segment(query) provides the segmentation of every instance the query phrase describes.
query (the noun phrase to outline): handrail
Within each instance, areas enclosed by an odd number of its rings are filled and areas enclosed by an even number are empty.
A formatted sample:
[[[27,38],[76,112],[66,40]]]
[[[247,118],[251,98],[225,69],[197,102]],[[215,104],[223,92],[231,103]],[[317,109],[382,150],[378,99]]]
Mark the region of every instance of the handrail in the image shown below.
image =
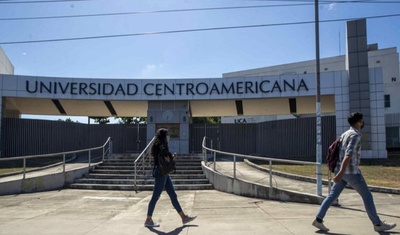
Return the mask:
[[[145,148],[139,155],[134,162],[134,182],[135,190],[137,187],[137,165],[139,160],[142,159],[142,166],[144,171],[145,156],[146,152],[153,143],[156,137],[155,135],[147,145]]]
[[[110,140],[111,142],[111,137],[108,137],[108,138],[104,145],[97,147],[90,148],[86,149],[70,151],[54,153],[37,155],[29,155],[16,157],[4,158],[0,158],[0,161],[13,160],[29,159],[43,157],[48,157],[61,155],[66,154],[66,155],[80,152],[91,151],[99,149],[105,147]]]
[[[319,165],[319,163],[314,162],[300,161],[296,160],[280,159],[264,157],[260,157],[248,155],[240,154],[236,153],[226,152],[209,148],[205,146],[205,138],[207,137],[204,137],[202,147],[207,150],[213,152],[219,153],[225,155],[233,156],[258,160],[272,161],[290,163],[302,164],[311,165]]]
[[[30,155],[17,157],[1,158],[0,157],[0,162],[3,161],[8,161],[23,160],[23,179],[27,178],[26,177],[26,160],[29,159],[39,158],[46,157],[53,157],[62,155],[63,157],[63,173],[65,173],[66,155],[71,154],[83,152],[88,152],[88,159],[89,169],[87,170],[90,170],[91,162],[91,151],[97,150],[99,149],[103,149],[102,157],[102,161],[104,161],[105,157],[107,154],[111,155],[112,153],[112,139],[113,138],[109,137],[108,138],[104,144],[100,146],[96,147],[78,150],[61,152],[55,153],[46,154],[34,155]],[[107,145],[108,145],[108,149],[105,149]]]
[[[144,155],[146,151],[151,145],[155,139],[157,137],[153,137],[152,139],[147,145],[144,150],[140,153],[138,157],[136,158],[135,163],[137,163],[140,158]]]
[[[204,137],[202,142],[202,146],[204,155],[204,158],[207,159],[207,151],[213,152],[214,154],[214,171],[217,169],[215,168],[216,162],[216,153],[217,153],[233,157],[234,164],[233,167],[233,176],[235,180],[236,178],[236,157],[238,157],[256,160],[269,161],[269,169],[270,187],[272,187],[272,163],[273,161],[277,162],[290,163],[298,164],[311,165],[322,165],[321,163],[304,161],[292,160],[284,159],[280,159],[264,157],[260,157],[254,156],[235,153],[221,151],[206,147],[206,138],[208,137]]]

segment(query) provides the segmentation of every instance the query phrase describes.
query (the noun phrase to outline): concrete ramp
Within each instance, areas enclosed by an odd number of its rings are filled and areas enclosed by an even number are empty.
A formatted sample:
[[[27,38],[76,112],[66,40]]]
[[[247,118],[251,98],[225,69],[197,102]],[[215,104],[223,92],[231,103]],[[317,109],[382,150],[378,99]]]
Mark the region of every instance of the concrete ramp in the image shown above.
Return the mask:
[[[319,204],[323,201],[324,197],[316,195],[316,188],[315,184],[299,181],[273,175],[273,184],[271,188],[269,185],[269,174],[265,172],[257,170],[243,162],[236,162],[236,178],[233,177],[233,162],[216,162],[216,171],[213,170],[213,163],[209,166],[202,162],[203,170],[209,180],[214,186],[215,189],[225,192],[232,193],[238,195],[256,198],[293,202]],[[324,187],[324,196],[328,193],[327,187]]]

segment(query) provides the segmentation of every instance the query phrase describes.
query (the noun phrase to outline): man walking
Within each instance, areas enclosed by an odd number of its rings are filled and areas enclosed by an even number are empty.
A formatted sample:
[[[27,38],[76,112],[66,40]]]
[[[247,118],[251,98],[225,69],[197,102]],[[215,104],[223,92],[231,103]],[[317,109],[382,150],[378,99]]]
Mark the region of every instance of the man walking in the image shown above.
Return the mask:
[[[349,184],[359,193],[363,200],[364,205],[369,218],[373,224],[375,232],[379,232],[389,230],[395,227],[396,223],[389,223],[381,221],[377,213],[372,195],[363,177],[359,168],[361,148],[361,130],[364,126],[363,114],[358,112],[348,115],[348,121],[351,127],[341,135],[341,148],[339,158],[335,170],[335,176],[333,179],[334,183],[329,194],[322,203],[317,213],[316,218],[313,222],[312,225],[321,230],[326,231],[330,231],[323,223],[323,219],[325,216],[327,211],[331,205],[339,196],[347,184]]]

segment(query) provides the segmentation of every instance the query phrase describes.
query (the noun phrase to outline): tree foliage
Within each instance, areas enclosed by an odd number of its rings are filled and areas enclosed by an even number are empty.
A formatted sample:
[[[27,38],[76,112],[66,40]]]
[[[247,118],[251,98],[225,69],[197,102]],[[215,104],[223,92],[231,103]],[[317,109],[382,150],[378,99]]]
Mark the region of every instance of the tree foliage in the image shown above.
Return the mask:
[[[74,121],[70,118],[66,118],[65,120],[61,119],[56,120],[58,121],[69,122],[73,122],[80,123],[78,121]]]
[[[147,123],[147,118],[143,117],[118,117],[114,119],[119,119],[118,123],[119,122],[121,124],[143,124]]]
[[[209,124],[217,124],[221,123],[221,117],[193,117],[192,119],[192,123],[196,123]]]
[[[93,119],[95,123],[104,124],[106,124],[110,122],[109,117],[91,117],[91,119]]]

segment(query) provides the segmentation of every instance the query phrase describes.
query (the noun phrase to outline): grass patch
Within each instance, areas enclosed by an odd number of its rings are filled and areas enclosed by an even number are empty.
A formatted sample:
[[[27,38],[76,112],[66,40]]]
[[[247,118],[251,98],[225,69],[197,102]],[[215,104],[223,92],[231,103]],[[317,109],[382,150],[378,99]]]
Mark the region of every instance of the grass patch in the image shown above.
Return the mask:
[[[57,157],[48,157],[29,159],[26,160],[26,170],[28,171],[33,169],[38,168],[49,166],[63,161],[63,158],[59,156],[55,156]],[[11,157],[5,159],[9,161],[2,161],[1,163],[0,174],[16,173],[17,172],[21,173],[23,170],[23,161],[22,159],[18,159],[16,160]]]
[[[398,180],[400,177],[400,167],[392,166],[367,165],[366,165],[360,167],[363,175],[366,180],[368,185],[396,188],[400,188],[400,181]],[[304,176],[316,178],[316,167],[309,165],[273,165],[273,170],[281,171],[282,172]],[[328,171],[327,167],[323,166],[323,179],[327,179]],[[268,168],[267,164],[262,166]]]
[[[22,170],[21,168],[8,168],[4,169],[0,169],[0,174],[5,174],[9,173],[18,172]]]
[[[0,174],[17,173],[15,172],[21,173],[23,170],[23,168],[4,168],[0,169]],[[27,171],[31,169],[34,169],[32,168],[26,168]]]

